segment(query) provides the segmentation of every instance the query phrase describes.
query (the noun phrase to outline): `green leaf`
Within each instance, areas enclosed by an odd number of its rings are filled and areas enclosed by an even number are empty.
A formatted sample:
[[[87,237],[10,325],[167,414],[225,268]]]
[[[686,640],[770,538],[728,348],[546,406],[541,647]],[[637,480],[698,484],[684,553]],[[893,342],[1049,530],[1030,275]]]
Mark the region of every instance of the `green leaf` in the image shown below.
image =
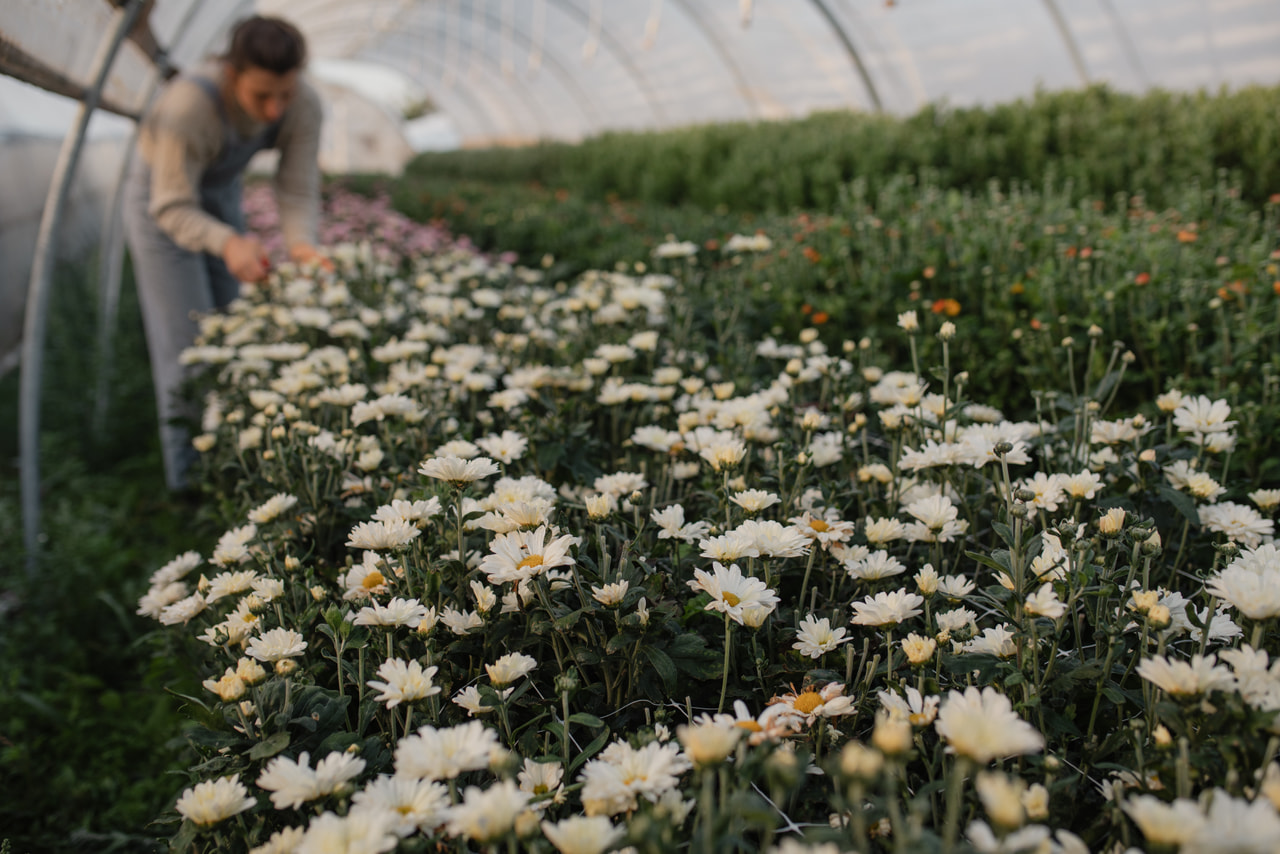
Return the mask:
[[[174,852],[187,852],[192,850],[197,833],[197,826],[192,822],[188,820],[184,820],[178,832],[172,839],[170,843],[170,849]]]
[[[669,656],[663,650],[653,646],[645,645],[641,649],[661,679],[664,687],[669,693],[675,690],[677,683],[677,669],[675,664]]]
[[[1166,484],[1162,484],[1158,490],[1159,495],[1167,501],[1194,525],[1198,527],[1200,523],[1198,513],[1194,499],[1188,494],[1175,489]]]
[[[584,763],[603,748],[610,734],[608,728],[606,728],[594,739],[575,757],[571,761],[568,770],[568,775],[572,776],[573,772]]]
[[[281,731],[274,734],[253,746],[248,752],[248,758],[252,760],[261,760],[274,756],[282,751],[289,745],[291,738],[287,731]]]
[[[593,715],[586,713],[573,713],[568,719],[570,723],[579,724],[593,728],[605,727],[605,723],[599,718]]]

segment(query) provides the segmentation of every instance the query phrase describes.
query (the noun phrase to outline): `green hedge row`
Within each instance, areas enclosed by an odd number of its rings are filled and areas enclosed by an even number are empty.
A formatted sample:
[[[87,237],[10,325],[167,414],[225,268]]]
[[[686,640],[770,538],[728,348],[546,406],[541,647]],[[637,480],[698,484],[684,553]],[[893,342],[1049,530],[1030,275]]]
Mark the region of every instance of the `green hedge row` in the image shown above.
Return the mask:
[[[1169,203],[1166,187],[1213,183],[1219,170],[1226,169],[1239,181],[1247,200],[1258,204],[1280,189],[1280,87],[1249,87],[1236,92],[1181,94],[1157,91],[1137,97],[1097,86],[1085,90],[1037,94],[1029,100],[996,106],[959,109],[933,105],[906,119],[849,112],[829,112],[794,121],[714,124],[660,132],[613,132],[574,145],[550,142],[525,148],[476,150],[421,154],[409,167],[410,174],[499,182],[534,182],[602,198],[611,194],[628,199],[745,211],[831,210],[843,185],[858,177],[867,180],[873,192],[893,175],[926,173],[941,187],[980,190],[991,180],[1069,183],[1076,198],[1108,197],[1117,192],[1142,193],[1155,207]]]

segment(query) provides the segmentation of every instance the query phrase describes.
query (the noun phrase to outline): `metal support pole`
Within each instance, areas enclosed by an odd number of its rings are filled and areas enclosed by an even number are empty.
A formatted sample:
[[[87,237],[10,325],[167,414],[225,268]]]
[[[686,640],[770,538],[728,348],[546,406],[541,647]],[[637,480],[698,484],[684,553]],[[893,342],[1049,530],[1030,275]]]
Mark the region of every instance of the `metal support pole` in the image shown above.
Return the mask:
[[[858,51],[849,36],[823,0],[811,0],[814,6],[827,23],[837,37],[853,65],[869,97],[876,112],[883,112],[883,105],[877,90],[865,65]]]
[[[82,150],[88,125],[120,46],[132,27],[143,5],[143,0],[129,0],[127,5],[114,11],[111,24],[100,43],[93,63],[92,82],[85,93],[75,125],[65,138],[55,167],[37,235],[25,310],[19,401],[20,480],[27,573],[34,576],[38,561],[40,522],[39,424],[44,349],[49,296],[57,246],[55,240]]]
[[[112,346],[117,326],[124,254],[124,239],[122,225],[122,199],[140,126],[136,124],[125,151],[100,241],[99,276],[99,311],[97,380],[93,421],[95,435],[100,435],[105,428],[109,399],[109,382],[113,367]],[[139,121],[146,113],[159,87],[165,69],[156,64],[150,73],[139,101]],[[175,29],[169,46],[170,50],[182,41],[195,17],[200,4],[192,3]]]
[[[1053,23],[1064,43],[1075,71],[1082,85],[1086,87],[1090,84],[1089,76],[1081,53],[1068,25],[1066,20],[1054,0],[1043,0],[1045,6]]]

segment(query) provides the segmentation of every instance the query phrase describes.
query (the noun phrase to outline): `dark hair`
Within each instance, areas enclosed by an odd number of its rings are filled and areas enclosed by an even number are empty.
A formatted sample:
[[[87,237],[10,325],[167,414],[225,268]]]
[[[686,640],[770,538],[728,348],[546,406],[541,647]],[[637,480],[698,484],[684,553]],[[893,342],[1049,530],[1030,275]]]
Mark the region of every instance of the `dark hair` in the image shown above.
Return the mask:
[[[254,16],[239,22],[232,31],[229,48],[224,58],[237,73],[252,67],[260,68],[276,74],[284,74],[300,68],[305,64],[307,53],[305,39],[295,26],[279,18]]]

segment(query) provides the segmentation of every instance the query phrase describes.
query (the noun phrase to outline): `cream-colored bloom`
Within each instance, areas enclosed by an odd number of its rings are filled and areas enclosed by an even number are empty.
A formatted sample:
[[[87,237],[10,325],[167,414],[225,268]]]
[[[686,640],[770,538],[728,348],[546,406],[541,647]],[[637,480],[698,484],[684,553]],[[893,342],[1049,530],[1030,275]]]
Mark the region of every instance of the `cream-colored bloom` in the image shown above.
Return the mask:
[[[527,675],[537,666],[537,661],[533,657],[520,653],[510,653],[501,657],[494,663],[485,665],[486,671],[493,685],[501,687],[510,684]]]
[[[503,780],[494,784],[485,790],[472,786],[467,787],[460,803],[445,809],[446,831],[449,836],[461,836],[477,842],[487,842],[498,839],[507,834],[514,826],[517,818],[525,809],[531,798],[529,794],[520,790],[515,783],[509,780]]]
[[[1137,665],[1136,673],[1173,696],[1181,698],[1196,697],[1215,690],[1230,690],[1236,681],[1228,669],[1219,665],[1215,655],[1202,656],[1197,654],[1190,661],[1172,660],[1162,655],[1144,659]]]
[[[629,581],[623,580],[618,582],[597,587],[593,586],[591,590],[594,599],[607,607],[615,606],[621,603],[629,587]]]
[[[910,310],[899,314],[897,320],[897,324],[900,328],[909,333],[918,332],[920,327],[916,310]]]
[[[580,543],[580,538],[571,535],[553,536],[549,527],[544,525],[533,531],[514,531],[496,536],[490,545],[490,552],[482,561],[479,568],[487,577],[491,584],[515,583],[538,576],[551,568],[575,564],[575,560],[569,553],[569,548]]]
[[[242,677],[232,668],[228,667],[219,679],[205,679],[202,684],[205,689],[215,694],[224,702],[233,702],[243,696],[246,690],[246,685]]]
[[[286,511],[298,503],[297,496],[285,493],[278,493],[248,513],[248,520],[258,525],[262,525],[273,521]]]
[[[753,514],[761,512],[769,507],[779,503],[781,499],[775,494],[764,490],[756,489],[749,489],[731,495],[730,501],[742,508],[747,514]]]
[[[1007,829],[1015,829],[1021,826],[1025,820],[1026,814],[1022,799],[1027,784],[1002,773],[982,771],[978,773],[975,782],[975,787],[989,819],[997,825]]]
[[[809,615],[802,620],[797,631],[796,638],[793,648],[803,655],[816,659],[825,653],[835,650],[842,644],[853,639],[847,636],[847,630],[843,627],[832,629],[829,618],[819,618]]]
[[[388,812],[380,810],[352,810],[345,818],[326,811],[311,821],[292,854],[330,854],[337,851],[346,854],[380,854],[394,849],[399,841],[393,830],[397,822],[394,816]]]
[[[393,817],[389,830],[403,839],[418,830],[430,831],[440,823],[443,811],[449,804],[449,791],[444,785],[437,782],[381,775],[352,795],[352,805],[350,813],[365,812],[381,813]]]
[[[697,765],[706,765],[717,764],[727,758],[745,731],[731,722],[718,722],[713,720],[689,725],[682,725],[677,728],[677,737],[684,749],[686,756]]]
[[[421,530],[413,524],[400,518],[387,521],[370,521],[357,524],[350,532],[346,543],[347,547],[373,550],[394,549],[406,545],[421,535]]]
[[[268,631],[260,636],[250,639],[246,651],[247,655],[260,661],[274,662],[302,655],[308,644],[301,634],[291,629],[280,627]]]
[[[249,796],[244,786],[236,776],[230,775],[213,780],[203,781],[184,791],[175,805],[176,810],[186,819],[198,825],[209,826],[257,806],[257,801]]]
[[[1035,593],[1028,595],[1024,605],[1024,611],[1029,614],[1046,617],[1055,621],[1066,613],[1066,605],[1058,599],[1052,583],[1045,583]]]
[[[788,726],[798,730],[802,725],[811,726],[821,717],[834,717],[849,714],[855,711],[853,698],[844,694],[844,683],[831,682],[821,689],[809,688],[801,691],[788,693],[772,698],[759,720],[765,730],[777,726]]]
[[[366,763],[363,759],[341,751],[331,753],[317,763],[314,769],[310,768],[309,753],[304,751],[296,759],[280,756],[273,758],[262,771],[256,781],[259,787],[271,792],[271,800],[277,809],[296,808],[306,802],[334,792],[346,786],[349,781],[363,772]]]
[[[395,597],[385,605],[375,602],[361,609],[356,615],[353,621],[354,625],[365,625],[389,628],[404,626],[415,630],[432,610],[421,604],[417,599]]]
[[[375,699],[379,702],[385,702],[389,709],[403,702],[409,703],[429,697],[440,692],[441,688],[433,684],[432,680],[438,669],[435,665],[424,669],[418,660],[405,661],[400,659],[391,659],[383,662],[376,674],[386,681],[370,680],[367,685],[381,692]]]
[[[547,821],[541,822],[541,827],[547,838],[561,854],[602,854],[614,846],[625,834],[625,827],[615,827],[608,817],[602,816],[573,816],[553,824]]]
[[[851,605],[855,614],[851,621],[855,624],[873,626],[895,625],[921,613],[919,606],[924,605],[924,598],[918,594],[906,592],[905,588],[896,591],[879,593]]]
[[[901,641],[901,646],[911,666],[919,666],[925,664],[932,659],[937,647],[936,641],[932,638],[912,633]]]
[[[492,755],[500,746],[496,732],[486,727],[480,721],[470,721],[461,725],[440,729],[430,725],[423,726],[414,734],[401,739],[396,745],[394,753],[395,776],[416,779],[439,780],[452,779],[467,771],[482,770],[488,767]]]
[[[457,456],[432,457],[421,464],[418,471],[422,475],[447,482],[455,486],[460,486],[477,481],[498,473],[499,467],[492,459],[485,457],[465,460]]]
[[[935,726],[939,734],[947,743],[947,750],[967,757],[983,764],[997,758],[1038,752],[1043,749],[1044,739],[1040,732],[1023,720],[1013,711],[1012,704],[1006,696],[989,687],[980,690],[970,686],[963,693],[952,690],[941,705]]]
[[[493,711],[496,707],[484,705],[478,688],[474,686],[468,686],[456,694],[451,701],[466,710],[472,716]]]
[[[698,569],[694,571],[695,578],[686,584],[695,591],[704,591],[712,596],[704,609],[719,611],[740,624],[744,623],[744,609],[754,606],[772,611],[778,604],[778,596],[760,580],[743,574],[736,564],[726,567],[719,563],[713,563],[713,574]]]

